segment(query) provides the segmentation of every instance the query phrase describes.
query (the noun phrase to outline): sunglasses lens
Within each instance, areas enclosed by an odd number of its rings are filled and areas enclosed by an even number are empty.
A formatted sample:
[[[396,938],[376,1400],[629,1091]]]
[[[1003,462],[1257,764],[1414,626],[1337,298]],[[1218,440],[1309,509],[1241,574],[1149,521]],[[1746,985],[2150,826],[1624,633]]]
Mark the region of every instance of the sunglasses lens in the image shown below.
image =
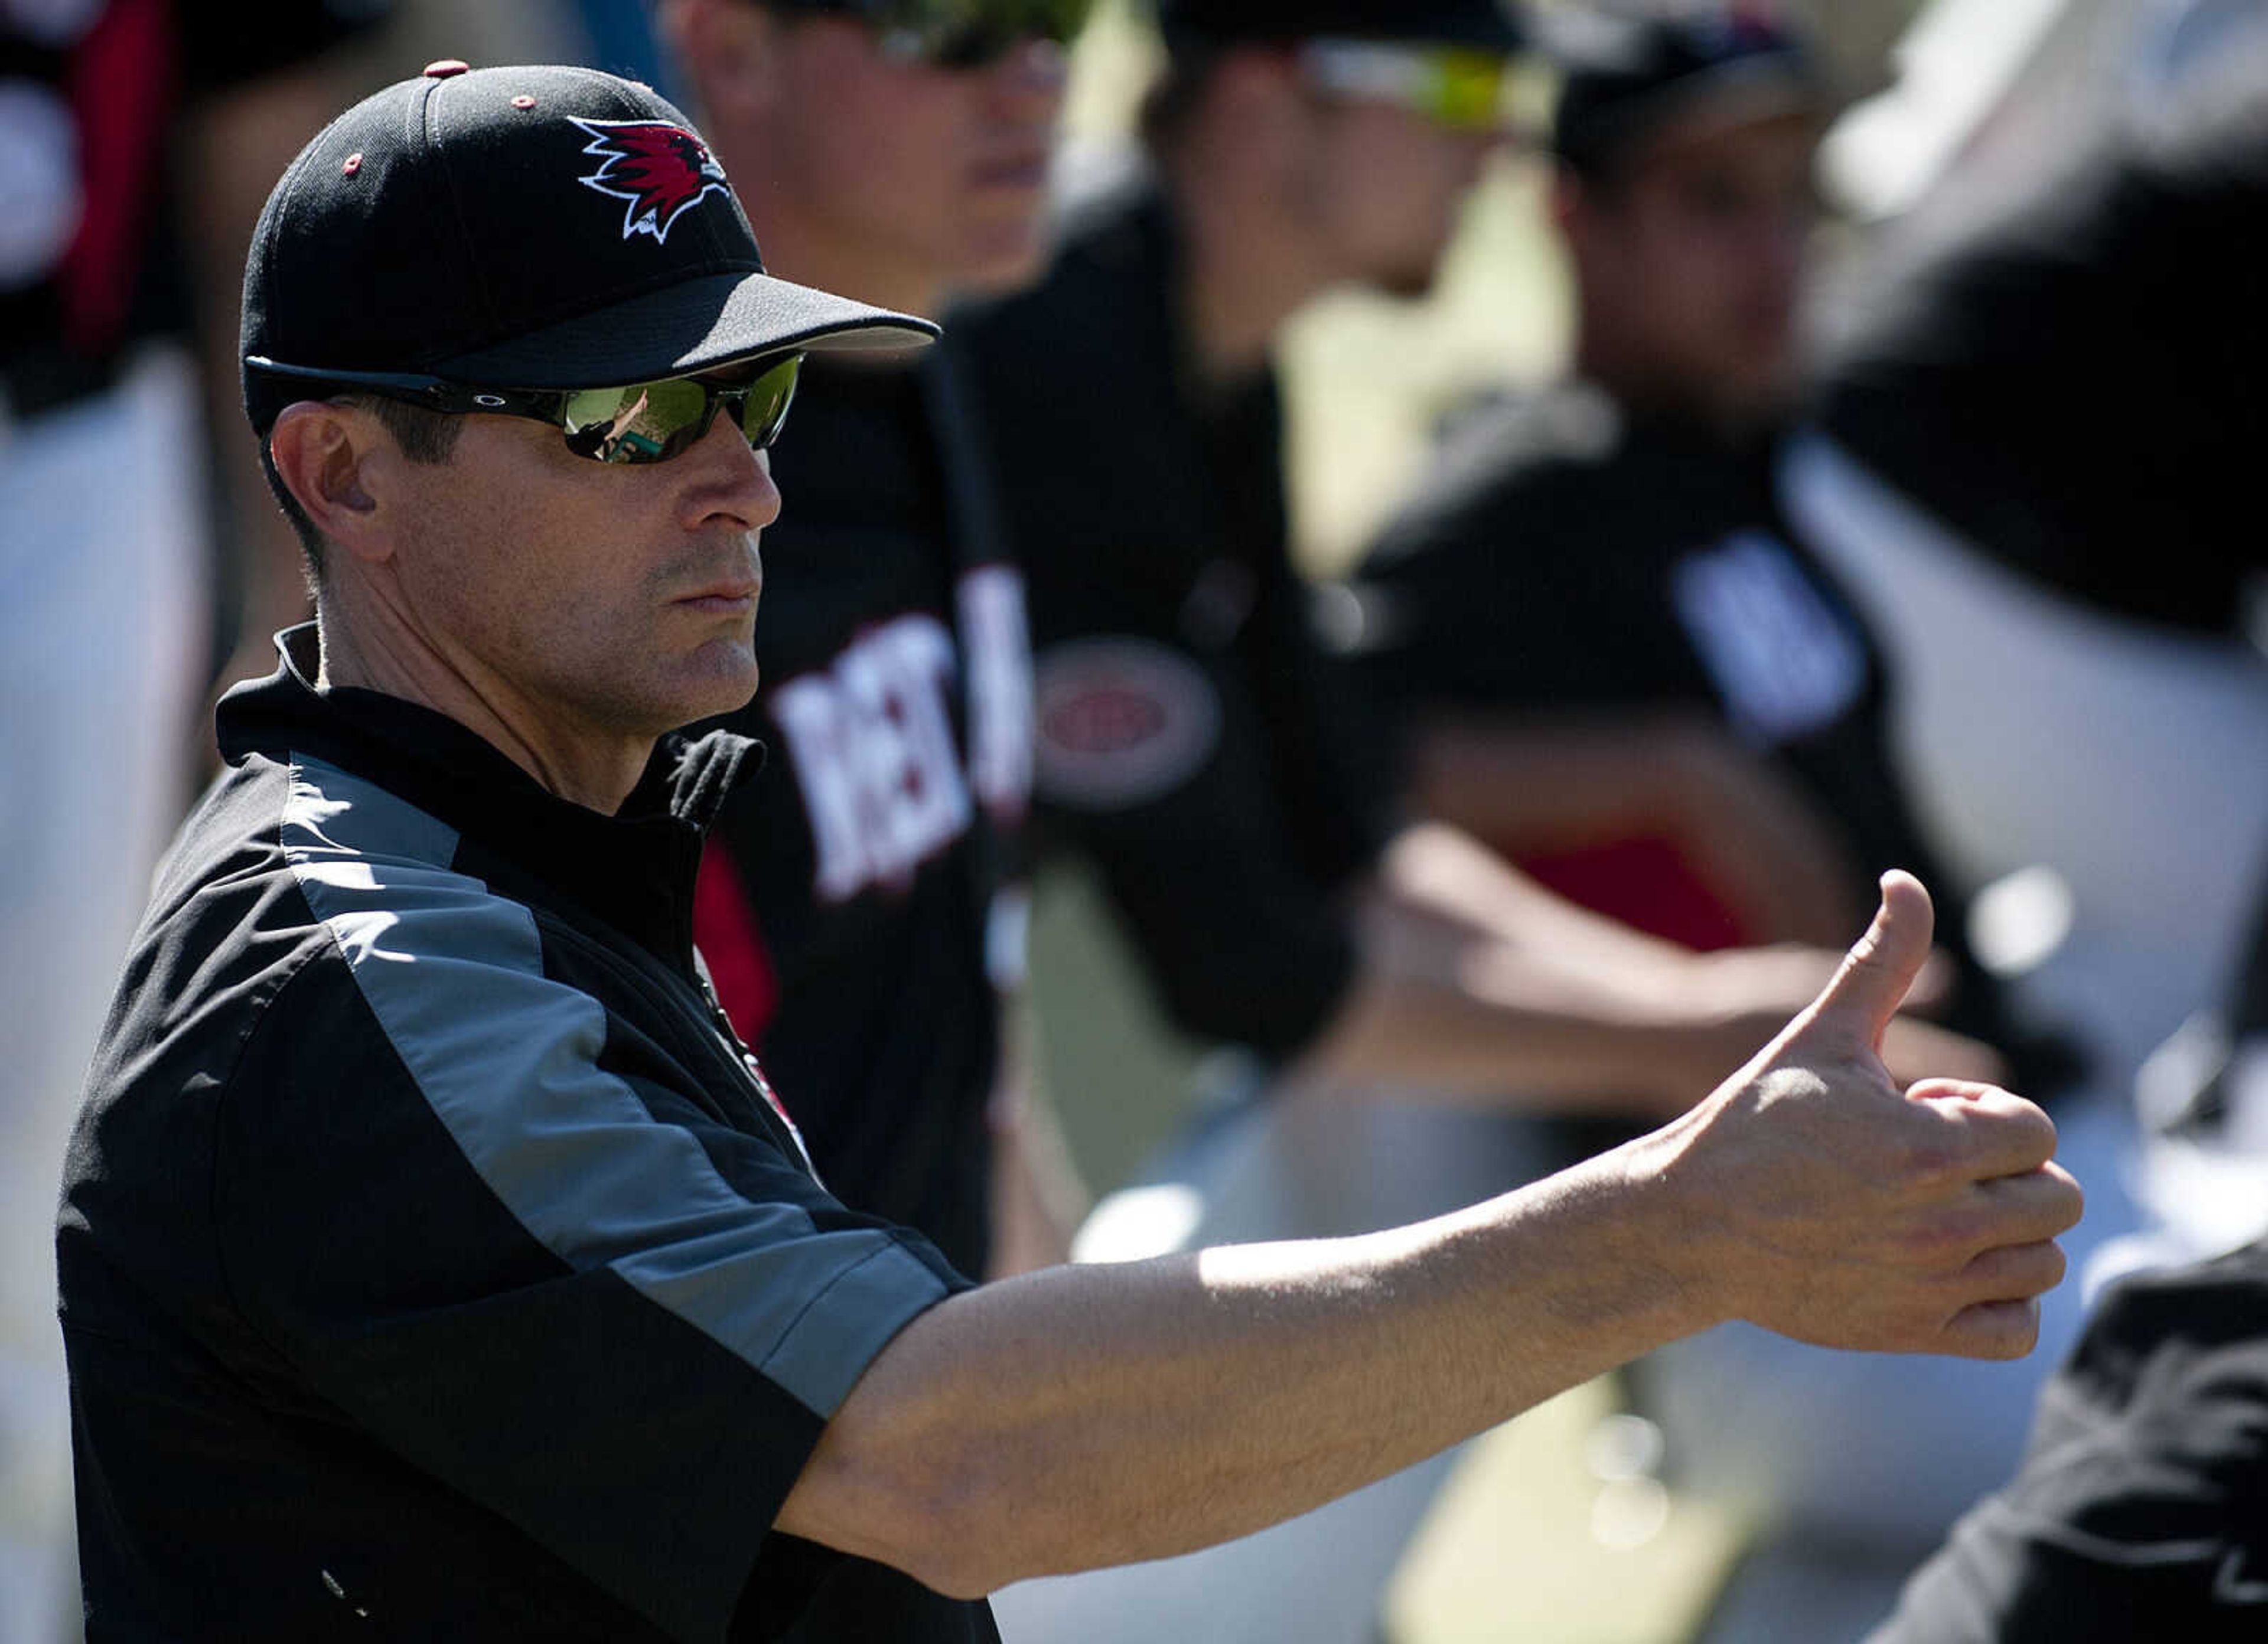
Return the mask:
[[[1488,54],[1462,51],[1444,51],[1435,57],[1432,114],[1443,124],[1462,130],[1483,130],[1498,123],[1506,66],[1504,59]]]
[[[887,45],[898,55],[948,69],[978,69],[999,61],[1025,40],[1038,39],[1065,45],[1078,34],[1092,10],[1092,0],[894,0],[877,17]]]
[[[709,394],[698,383],[679,378],[612,388],[585,390],[569,395],[563,407],[562,423],[571,449],[594,460],[632,464],[659,461],[674,455],[702,431]]]
[[[750,385],[741,408],[740,425],[752,447],[760,450],[769,447],[777,437],[784,425],[796,390],[802,357],[799,356],[784,359],[761,373]]]
[[[567,394],[558,417],[571,450],[581,457],[608,463],[646,464],[667,460],[688,449],[707,432],[715,400],[735,390],[681,377]],[[764,449],[777,437],[794,394],[802,356],[795,356],[776,362],[748,382],[740,402],[740,425],[753,448]]]

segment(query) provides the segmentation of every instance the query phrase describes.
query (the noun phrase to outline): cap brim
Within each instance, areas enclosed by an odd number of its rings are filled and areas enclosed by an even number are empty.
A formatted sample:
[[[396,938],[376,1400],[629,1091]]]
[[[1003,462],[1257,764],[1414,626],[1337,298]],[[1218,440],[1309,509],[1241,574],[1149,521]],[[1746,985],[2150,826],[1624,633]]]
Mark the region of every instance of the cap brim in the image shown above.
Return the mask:
[[[804,350],[904,350],[922,348],[940,334],[930,320],[875,307],[766,275],[724,273],[684,281],[487,349],[431,363],[434,374],[469,384],[514,389],[574,389],[688,374],[761,356]]]

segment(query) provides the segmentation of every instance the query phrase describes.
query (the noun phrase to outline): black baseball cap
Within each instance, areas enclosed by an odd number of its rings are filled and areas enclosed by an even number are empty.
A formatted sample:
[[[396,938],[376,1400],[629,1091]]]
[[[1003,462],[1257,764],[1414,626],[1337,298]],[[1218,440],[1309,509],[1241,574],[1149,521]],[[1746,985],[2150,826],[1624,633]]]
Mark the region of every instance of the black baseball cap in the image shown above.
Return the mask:
[[[1552,150],[1579,172],[1603,171],[1650,135],[1691,109],[1721,105],[1748,118],[1826,109],[1830,93],[1804,40],[1785,24],[1740,7],[1726,6],[1630,16],[1563,7],[1543,32],[1543,44],[1562,70],[1563,80],[1553,125]]]
[[[309,371],[408,372],[499,389],[581,389],[666,378],[794,349],[919,346],[938,334],[933,324],[766,275],[752,229],[713,158],[684,115],[648,87],[597,71],[556,65],[475,70],[445,61],[354,106],[315,136],[284,172],[263,209],[247,259],[241,338],[245,410],[263,437],[284,406],[306,395],[306,380],[261,370],[263,361]]]
[[[1508,54],[1521,48],[1525,33],[1507,0],[1157,0],[1157,22],[1170,48],[1336,39],[1466,47]]]

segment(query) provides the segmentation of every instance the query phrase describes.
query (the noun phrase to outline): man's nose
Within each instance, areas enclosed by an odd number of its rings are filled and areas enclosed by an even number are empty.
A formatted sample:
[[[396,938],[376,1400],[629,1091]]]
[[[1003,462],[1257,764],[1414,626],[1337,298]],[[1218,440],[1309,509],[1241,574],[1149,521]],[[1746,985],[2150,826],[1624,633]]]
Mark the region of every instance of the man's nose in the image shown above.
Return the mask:
[[[736,417],[720,413],[696,444],[672,461],[687,466],[683,506],[688,525],[702,525],[721,517],[747,530],[760,531],[777,520],[782,506],[781,495],[770,473],[769,453],[752,449]]]

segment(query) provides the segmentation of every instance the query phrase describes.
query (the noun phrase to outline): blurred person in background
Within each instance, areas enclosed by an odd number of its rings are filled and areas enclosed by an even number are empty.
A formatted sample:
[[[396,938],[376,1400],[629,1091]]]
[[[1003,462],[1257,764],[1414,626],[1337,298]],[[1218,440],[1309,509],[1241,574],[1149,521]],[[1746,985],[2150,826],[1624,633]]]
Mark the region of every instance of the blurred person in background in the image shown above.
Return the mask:
[[[1921,662],[1911,742],[1949,800],[1941,809],[1969,849],[2023,850],[2055,865],[2075,887],[2072,936],[2043,975],[2088,1007],[2072,1014],[2123,1083],[2182,1020],[2227,998],[2250,932],[2242,922],[2268,883],[2268,543],[2248,517],[2252,458],[2268,438],[2257,381],[2268,366],[2268,323],[2249,251],[2254,225],[2268,214],[2268,13],[2193,4],[2154,12],[2155,28],[2107,33],[2119,48],[2096,86],[2058,100],[2094,109],[2076,140],[2013,183],[1999,209],[1930,201],[1891,227],[1830,362],[1814,428],[1788,473],[1789,507],[1882,605]],[[2145,1198],[2176,1230],[2202,1209],[2193,1185],[2159,1171],[2154,1146],[2144,1154]],[[2268,1225],[2268,1175],[2221,1198],[2234,1230]],[[2146,1122],[2181,1105],[2145,1095]]]
[[[1145,112],[1146,166],[1071,209],[1049,273],[1036,287],[955,317],[976,367],[1010,531],[1030,585],[1037,683],[1036,794],[1046,848],[1073,849],[1096,864],[1165,1009],[1184,1030],[1325,1081],[1491,1104],[1511,1098],[1660,1117],[1679,1110],[1754,1048],[1772,1010],[1815,972],[1813,955],[1748,952],[1698,958],[1585,914],[1509,872],[1471,840],[1440,826],[1404,828],[1359,704],[1314,637],[1306,587],[1289,561],[1273,341],[1292,314],[1321,290],[1356,283],[1414,295],[1425,290],[1485,156],[1502,136],[1501,82],[1519,32],[1491,0],[1295,5],[1256,0],[1172,0],[1160,11],[1168,62]],[[1977,1046],[1904,1023],[1898,1029],[1975,1068],[1997,1065]]]
[[[1797,317],[1815,209],[1813,160],[1833,99],[1804,40],[1753,10],[1702,5],[1675,12],[1557,12],[1565,70],[1553,127],[1553,220],[1572,264],[1577,324],[1570,381],[1465,417],[1410,503],[1373,546],[1351,589],[1357,666],[1403,734],[1416,808],[1464,828],[1550,887],[1596,911],[1698,950],[1774,942],[1830,943],[1851,924],[1882,870],[1898,864],[1948,883],[1910,804],[1890,745],[1888,664],[1862,617],[1778,514],[1773,463],[1798,393]],[[2048,1096],[2073,1072],[2067,1047],[2016,1025],[2004,989],[1976,961],[1963,936],[1966,899],[1948,884],[1944,942],[1955,973],[1942,1019],[2002,1051],[2023,1088]]]
[[[269,183],[335,102],[318,55],[379,19],[387,2],[231,6],[15,1],[0,6],[0,1642],[48,1644],[76,1613],[68,1555],[68,1421],[49,1235],[66,1136],[114,973],[144,899],[150,870],[211,748],[197,716],[221,645],[267,633],[305,609],[296,547],[269,506],[247,511],[220,559],[208,527],[206,411],[233,399],[237,291],[244,248]]]
[[[795,503],[767,534],[762,688],[730,724],[767,740],[778,758],[728,806],[703,868],[696,932],[725,1012],[763,1061],[831,1190],[852,1206],[919,1228],[971,1274],[1060,1259],[1073,1217],[1057,1152],[1023,1098],[1002,1002],[1021,983],[1023,901],[1018,853],[1030,780],[1030,676],[1022,582],[1008,554],[951,341],[912,362],[812,361],[772,462]],[[1084,19],[1086,1],[667,0],[660,18],[720,161],[733,179],[774,268],[785,276],[919,315],[939,313],[950,292],[1012,283],[1037,269],[1046,175],[1064,82],[1064,49]]]

